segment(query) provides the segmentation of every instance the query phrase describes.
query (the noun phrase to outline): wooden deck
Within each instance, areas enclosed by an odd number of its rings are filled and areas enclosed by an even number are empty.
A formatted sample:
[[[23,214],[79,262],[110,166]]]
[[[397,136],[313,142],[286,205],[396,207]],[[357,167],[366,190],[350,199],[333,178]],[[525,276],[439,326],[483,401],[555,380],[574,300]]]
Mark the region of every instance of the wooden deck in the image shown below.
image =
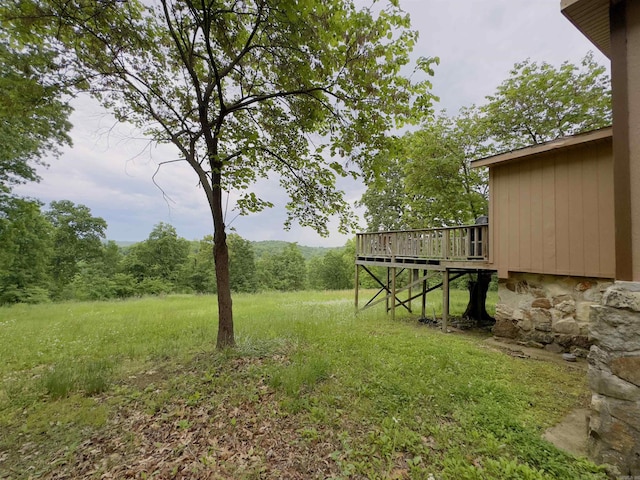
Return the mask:
[[[488,262],[489,258],[488,241],[489,237],[488,224],[444,228],[366,233],[357,234],[356,241],[356,263],[361,265],[392,264],[403,265],[408,268],[411,264],[420,270],[420,265],[435,267],[439,266],[451,268],[457,267],[465,269],[489,268]]]
[[[467,273],[475,273],[495,270],[489,260],[489,230],[487,224],[480,224],[445,228],[361,233],[356,236],[355,305],[356,311],[360,310],[359,303],[359,273],[361,268],[378,283],[380,290],[365,304],[362,310],[385,301],[387,311],[395,318],[395,306],[401,306],[411,312],[411,301],[421,297],[421,315],[425,317],[426,295],[429,291],[442,287],[443,299],[442,328],[446,332],[449,306],[449,281]],[[432,270],[442,272],[440,285],[427,289],[427,277]],[[396,277],[404,270],[410,270],[410,282],[402,288],[397,288]],[[369,267],[371,266],[386,267],[386,278],[380,279]],[[408,300],[398,299],[398,293],[408,291]]]

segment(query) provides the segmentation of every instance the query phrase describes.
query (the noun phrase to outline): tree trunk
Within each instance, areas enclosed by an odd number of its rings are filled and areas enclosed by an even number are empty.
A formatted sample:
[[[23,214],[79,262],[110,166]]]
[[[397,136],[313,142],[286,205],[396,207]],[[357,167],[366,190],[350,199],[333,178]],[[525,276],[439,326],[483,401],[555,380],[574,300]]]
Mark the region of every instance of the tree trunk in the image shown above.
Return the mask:
[[[475,320],[480,326],[489,324],[495,322],[495,319],[488,314],[486,310],[486,298],[492,274],[489,272],[481,272],[477,274],[477,279],[468,281],[468,286],[470,297],[469,302],[463,316],[466,319]]]
[[[224,214],[222,204],[222,191],[220,185],[220,174],[213,173],[213,191],[211,204],[211,208],[214,225],[214,257],[217,287],[218,315],[218,331],[216,348],[221,349],[235,346],[231,291],[230,286],[229,263],[229,254],[226,239],[226,230],[224,222]]]

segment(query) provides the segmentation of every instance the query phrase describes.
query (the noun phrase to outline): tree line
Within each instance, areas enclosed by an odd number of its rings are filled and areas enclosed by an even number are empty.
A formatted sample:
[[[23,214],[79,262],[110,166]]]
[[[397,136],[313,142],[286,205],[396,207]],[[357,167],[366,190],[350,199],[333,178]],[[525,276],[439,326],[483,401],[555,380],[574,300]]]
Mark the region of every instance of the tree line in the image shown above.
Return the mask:
[[[99,300],[174,293],[191,293],[210,294],[217,293],[214,265],[213,237],[209,235],[200,240],[192,241],[179,237],[174,226],[158,222],[145,240],[126,247],[105,239],[107,223],[104,219],[93,215],[89,207],[66,200],[52,202],[46,209],[39,202],[13,197],[4,201],[0,213],[0,304],[27,303],[67,300]],[[344,248],[325,250],[307,260],[298,244],[286,243],[283,248],[272,246],[257,255],[253,243],[232,232],[228,237],[230,257],[230,284],[233,292],[286,291],[310,289],[353,289],[355,244],[350,240]]]

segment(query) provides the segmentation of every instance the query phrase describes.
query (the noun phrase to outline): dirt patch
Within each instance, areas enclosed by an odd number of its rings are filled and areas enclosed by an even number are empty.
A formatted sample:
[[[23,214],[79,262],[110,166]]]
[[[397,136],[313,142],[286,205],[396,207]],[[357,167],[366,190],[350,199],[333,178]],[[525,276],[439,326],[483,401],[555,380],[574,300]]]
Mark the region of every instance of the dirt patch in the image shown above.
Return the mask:
[[[587,427],[588,418],[590,414],[589,409],[581,408],[571,412],[557,425],[549,429],[543,434],[543,438],[553,444],[558,448],[575,456],[586,456],[587,438],[588,434]]]
[[[583,370],[586,374],[588,363],[586,359],[578,358],[573,362],[569,362],[563,359],[562,354],[548,351],[540,348],[530,347],[518,344],[517,342],[495,337],[490,337],[485,340],[484,344],[488,347],[502,352],[515,357],[555,363],[574,369]]]

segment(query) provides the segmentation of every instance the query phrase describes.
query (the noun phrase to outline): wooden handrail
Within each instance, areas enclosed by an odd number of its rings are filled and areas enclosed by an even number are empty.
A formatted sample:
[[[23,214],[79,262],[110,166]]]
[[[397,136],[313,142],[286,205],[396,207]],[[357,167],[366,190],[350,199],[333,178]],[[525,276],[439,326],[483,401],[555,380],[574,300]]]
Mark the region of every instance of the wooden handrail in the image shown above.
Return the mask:
[[[423,229],[362,233],[357,234],[356,241],[356,257],[394,258],[408,258],[442,260],[488,260],[488,224],[473,225],[432,229]]]

